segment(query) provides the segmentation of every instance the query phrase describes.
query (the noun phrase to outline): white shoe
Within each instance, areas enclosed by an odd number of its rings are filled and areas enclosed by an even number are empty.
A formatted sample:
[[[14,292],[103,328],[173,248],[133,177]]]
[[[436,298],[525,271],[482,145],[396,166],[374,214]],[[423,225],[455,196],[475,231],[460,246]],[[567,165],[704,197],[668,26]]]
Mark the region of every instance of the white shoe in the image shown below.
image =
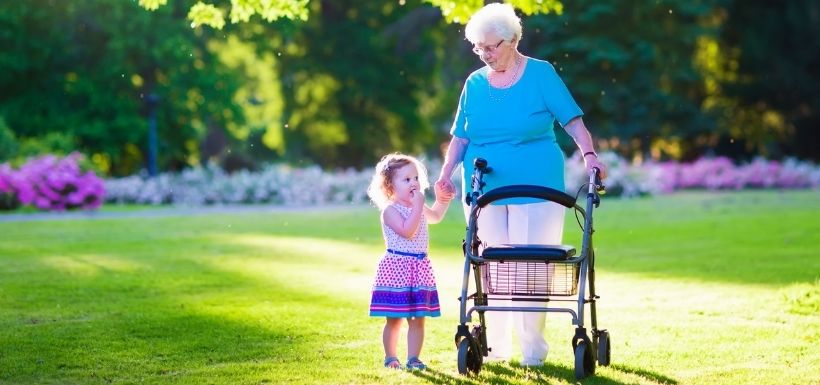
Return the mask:
[[[526,367],[538,367],[543,366],[544,362],[545,361],[549,351],[549,344],[545,342],[545,349],[544,353],[543,358],[523,358],[520,363],[521,366]]]
[[[544,364],[543,360],[525,359],[520,362],[521,367],[540,367]]]
[[[486,362],[505,362],[510,360],[510,357],[496,356],[491,353],[489,353],[487,357],[484,357],[483,361]]]

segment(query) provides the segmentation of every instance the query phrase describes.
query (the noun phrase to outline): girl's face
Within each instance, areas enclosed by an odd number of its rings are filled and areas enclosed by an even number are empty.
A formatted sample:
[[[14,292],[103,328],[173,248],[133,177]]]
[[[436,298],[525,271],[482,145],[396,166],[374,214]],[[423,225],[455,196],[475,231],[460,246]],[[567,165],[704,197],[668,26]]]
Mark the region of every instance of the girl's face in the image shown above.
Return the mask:
[[[406,206],[410,206],[412,202],[412,197],[414,193],[419,193],[420,187],[418,171],[414,164],[411,163],[404,166],[397,170],[394,175],[392,181],[392,200]]]

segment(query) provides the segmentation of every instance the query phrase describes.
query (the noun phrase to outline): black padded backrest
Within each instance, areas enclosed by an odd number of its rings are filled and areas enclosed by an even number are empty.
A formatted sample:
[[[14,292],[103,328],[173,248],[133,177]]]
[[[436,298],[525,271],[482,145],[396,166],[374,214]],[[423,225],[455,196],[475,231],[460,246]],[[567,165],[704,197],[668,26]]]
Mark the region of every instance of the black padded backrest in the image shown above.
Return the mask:
[[[537,198],[558,203],[568,208],[575,207],[575,198],[561,191],[546,187],[531,185],[510,185],[491,190],[478,198],[476,204],[480,207],[484,207],[491,202],[503,199],[521,197]]]

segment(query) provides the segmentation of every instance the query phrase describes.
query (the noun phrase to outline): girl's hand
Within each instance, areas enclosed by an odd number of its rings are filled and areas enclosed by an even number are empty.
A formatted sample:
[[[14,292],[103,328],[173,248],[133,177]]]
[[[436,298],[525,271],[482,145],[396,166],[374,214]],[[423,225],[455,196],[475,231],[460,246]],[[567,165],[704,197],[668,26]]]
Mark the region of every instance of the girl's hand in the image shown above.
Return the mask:
[[[434,186],[435,196],[436,194],[436,201],[443,203],[448,203],[454,198],[455,194],[454,188],[449,188],[443,183],[437,182]]]
[[[455,187],[451,180],[447,178],[442,177],[435,182],[435,187],[436,195],[440,191],[447,193],[452,193],[453,197],[455,194]]]
[[[424,202],[424,194],[418,190],[417,189],[413,189],[410,193],[410,197],[413,207],[418,208],[423,206]]]

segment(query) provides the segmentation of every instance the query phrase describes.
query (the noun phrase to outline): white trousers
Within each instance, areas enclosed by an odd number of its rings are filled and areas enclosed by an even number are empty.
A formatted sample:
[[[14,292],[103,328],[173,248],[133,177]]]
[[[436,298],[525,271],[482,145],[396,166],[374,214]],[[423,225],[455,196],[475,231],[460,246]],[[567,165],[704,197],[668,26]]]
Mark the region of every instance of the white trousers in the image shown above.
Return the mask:
[[[478,237],[485,245],[504,244],[562,244],[564,219],[566,208],[553,202],[541,202],[532,204],[514,205],[489,205],[483,208],[478,219]],[[510,360],[512,353],[511,348],[512,334],[511,321],[516,330],[523,358],[522,365],[541,365],[548,354],[548,345],[544,338],[546,312],[497,312],[487,311],[485,315],[488,343],[491,350],[488,360]],[[543,302],[525,302],[502,300],[491,300],[489,306],[542,307],[547,305]],[[469,207],[465,206],[465,213],[469,213]]]

